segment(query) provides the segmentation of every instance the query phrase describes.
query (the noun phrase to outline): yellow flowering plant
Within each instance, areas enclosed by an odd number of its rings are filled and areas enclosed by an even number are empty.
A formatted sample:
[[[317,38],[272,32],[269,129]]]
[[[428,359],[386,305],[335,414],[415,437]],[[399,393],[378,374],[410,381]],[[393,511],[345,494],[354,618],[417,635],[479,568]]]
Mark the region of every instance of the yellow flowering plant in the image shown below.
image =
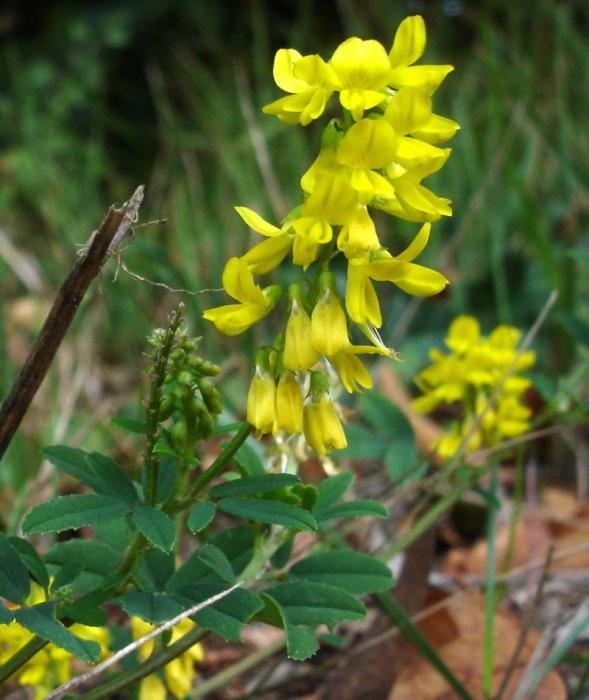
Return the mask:
[[[283,629],[288,657],[303,661],[319,649],[317,630],[366,617],[362,596],[387,591],[394,583],[387,564],[328,536],[333,520],[388,516],[387,509],[375,500],[345,498],[354,478],[349,472],[328,476],[317,487],[302,482],[292,458],[285,469],[277,469],[272,453],[248,436],[272,435],[284,443],[297,436],[321,458],[348,444],[336,398],[341,388],[352,394],[373,386],[365,356],[395,356],[378,334],[383,322],[376,283],[388,282],[414,297],[438,294],[448,282],[442,273],[415,262],[427,245],[434,221],[451,214],[449,200],[430,191],[422,181],[443,166],[451,151],[439,146],[457,132],[458,124],[433,112],[432,96],[452,67],[419,64],[426,42],[423,18],[413,15],[402,22],[388,52],[379,42],[352,37],[341,44],[328,60],[283,48],[275,55],[274,74],[277,85],[288,93],[263,109],[289,125],[307,125],[334,107],[336,94],[343,112],[326,123],[318,155],[301,177],[301,202],[281,221],[273,224],[245,205],[235,208],[242,221],[265,239],[224,266],[223,287],[232,301],[206,310],[203,316],[225,335],[239,335],[272,313],[284,318],[277,335],[256,350],[244,422],[218,424],[224,408],[217,381],[221,368],[198,354],[200,340],[187,333],[182,305],[148,339],[146,396],[143,416],[113,418],[114,425],[142,442],[119,463],[107,455],[59,444],[43,449],[45,459],[74,482],[76,488],[31,507],[18,526],[22,536],[0,536],[0,681],[37,685],[52,700],[57,700],[84,682],[95,686],[83,692],[86,700],[102,700],[138,683],[139,698],[186,697],[207,649],[199,644],[210,634],[239,643],[244,626],[255,620]],[[402,250],[390,250],[373,221],[375,210],[419,225],[413,238]],[[102,659],[109,626],[131,640],[87,675],[68,680],[72,655],[90,665]],[[112,236],[135,221],[143,193],[140,187],[125,208],[112,208],[92,241],[118,220]],[[313,549],[293,562],[290,557],[296,535],[302,532],[314,534]],[[296,268],[288,287],[258,279],[287,264]],[[509,338],[496,336],[495,353],[508,352]],[[129,655],[128,664],[106,678],[102,673]],[[57,534],[83,529],[83,536],[58,539]],[[345,280],[335,270],[338,262],[344,262]]]
[[[453,137],[459,124],[432,111],[432,96],[452,67],[447,65],[415,65],[426,48],[425,24],[420,16],[411,16],[401,22],[388,52],[378,41],[353,37],[340,44],[327,61],[317,55],[302,56],[296,49],[279,49],[274,60],[274,80],[287,94],[262,109],[287,124],[305,126],[328,111],[332,95],[338,95],[342,116],[331,118],[324,129],[319,154],[301,178],[301,202],[276,225],[246,206],[236,206],[236,212],[251,229],[267,238],[240,257],[228,260],[223,275],[224,291],[241,303],[209,308],[203,315],[223,333],[236,336],[279,307],[287,320],[274,342],[255,353],[254,372],[247,399],[247,419],[258,435],[303,433],[307,442],[320,456],[347,444],[328,378],[333,367],[346,391],[357,392],[372,386],[371,376],[360,358],[364,355],[394,356],[379,337],[382,315],[374,282],[390,282],[409,295],[428,296],[439,293],[448,283],[443,274],[414,262],[426,247],[434,221],[451,214],[450,201],[426,188],[421,181],[444,165],[451,151],[438,145]],[[381,241],[371,214],[377,210],[421,226],[405,250],[393,254]],[[274,284],[261,289],[253,276],[269,274],[289,257],[299,270],[295,281],[286,289]],[[348,266],[344,289],[339,289],[333,267],[342,256]],[[365,337],[364,344],[353,344],[353,336]]]
[[[525,402],[524,394],[531,385],[530,379],[521,374],[534,365],[535,355],[533,351],[517,352],[522,333],[517,328],[506,325],[497,326],[487,337],[482,335],[478,321],[473,316],[461,315],[451,323],[445,342],[450,352],[446,354],[437,348],[430,351],[431,363],[416,376],[416,383],[422,394],[413,401],[413,408],[420,413],[430,413],[443,404],[458,407],[458,415],[433,447],[440,458],[449,459],[461,448],[466,454],[485,448],[497,446],[503,441],[527,433],[530,427],[532,412]]]

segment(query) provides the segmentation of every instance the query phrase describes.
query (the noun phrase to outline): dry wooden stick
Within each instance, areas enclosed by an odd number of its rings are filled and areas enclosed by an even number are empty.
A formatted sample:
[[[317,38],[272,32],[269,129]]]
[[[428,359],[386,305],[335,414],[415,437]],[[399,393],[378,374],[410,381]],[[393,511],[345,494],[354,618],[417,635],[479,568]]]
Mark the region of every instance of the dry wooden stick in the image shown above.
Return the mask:
[[[129,200],[120,208],[110,207],[98,230],[93,233],[88,242],[78,253],[78,258],[60,289],[50,311],[25,363],[0,409],[0,459],[2,458],[42,382],[88,288],[105,263],[110,253],[117,248],[129,232],[133,224],[137,221],[138,211],[144,196],[144,186],[139,186]]]

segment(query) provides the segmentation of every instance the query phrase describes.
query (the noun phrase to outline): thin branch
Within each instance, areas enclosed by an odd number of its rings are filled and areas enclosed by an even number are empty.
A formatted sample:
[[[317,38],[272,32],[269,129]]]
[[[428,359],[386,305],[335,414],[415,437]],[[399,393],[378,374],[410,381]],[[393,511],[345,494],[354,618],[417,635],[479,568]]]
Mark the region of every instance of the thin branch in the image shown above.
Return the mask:
[[[185,619],[210,606],[227,596],[243,584],[239,581],[234,585],[204,601],[195,605],[162,624],[118,651],[88,672],[77,677],[63,684],[46,696],[43,700],[58,700],[68,692],[93,679],[109,668],[137,650],[140,646],[157,637],[181,622]]]
[[[93,233],[87,244],[78,251],[77,259],[68,276],[62,285],[37,339],[9,394],[0,408],[0,459],[2,458],[42,382],[90,284],[100,271],[109,256],[121,243],[138,217],[138,211],[144,197],[144,186],[139,186],[130,199],[122,208],[110,208],[98,230]]]

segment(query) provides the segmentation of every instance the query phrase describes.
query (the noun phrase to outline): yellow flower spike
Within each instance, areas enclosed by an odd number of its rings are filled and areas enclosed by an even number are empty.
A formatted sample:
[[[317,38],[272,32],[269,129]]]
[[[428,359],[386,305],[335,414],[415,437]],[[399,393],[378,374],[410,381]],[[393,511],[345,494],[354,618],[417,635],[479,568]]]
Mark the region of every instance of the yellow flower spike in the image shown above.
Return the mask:
[[[372,250],[378,250],[381,246],[377,234],[375,225],[370,216],[366,207],[359,207],[356,213],[352,219],[342,227],[337,240],[337,246],[345,255],[348,259],[360,256],[367,253]]]
[[[241,333],[268,314],[280,296],[280,288],[274,285],[263,290],[254,282],[252,274],[244,260],[239,258],[231,258],[226,264],[223,274],[223,286],[227,293],[240,303],[225,305],[208,309],[203,312],[203,318],[212,321],[218,330],[227,335],[236,335]]]
[[[277,428],[284,430],[289,433],[294,434],[302,432],[303,426],[303,397],[300,385],[292,371],[287,370],[282,372],[281,376],[278,383],[276,393],[276,404]]]
[[[366,259],[350,259],[348,263],[348,269],[345,302],[347,312],[352,321],[358,324],[369,323],[377,327],[382,326],[382,318],[378,298],[369,276],[365,270]]]
[[[291,309],[285,332],[285,342],[283,356],[283,363],[286,368],[295,371],[306,370],[310,368],[318,361],[320,356],[311,343],[311,320],[304,308],[300,298],[302,293],[298,285],[294,284],[289,287],[289,295],[291,299]]]
[[[312,313],[311,320],[311,341],[313,348],[319,353],[331,357],[346,348],[349,344],[346,316],[335,290],[335,283],[332,273],[327,270],[320,274],[319,283],[322,291]]]
[[[321,372],[311,372],[311,397],[304,407],[304,414],[303,427],[305,438],[309,444],[320,456],[324,456],[333,449],[343,449],[347,446],[347,442],[343,427],[333,404],[328,395],[328,380]]]
[[[374,40],[363,40],[357,37],[351,37],[338,46],[331,59],[330,63],[341,85],[340,92],[340,101],[343,107],[351,112],[355,121],[361,119],[364,111],[381,103],[386,97],[384,90],[390,74],[391,65],[385,49],[380,43]]]
[[[263,107],[263,113],[273,114],[286,123],[306,125],[321,115],[334,89],[339,87],[338,80],[331,67],[317,55],[303,56],[297,51],[293,49],[280,49],[275,56],[274,67],[274,77],[277,85],[286,91],[294,94],[279,99]]]
[[[276,385],[266,366],[267,360],[262,357],[263,352],[256,351],[256,368],[248,390],[246,419],[256,430],[257,435],[271,433],[275,434],[277,430],[276,419]]]
[[[406,18],[399,26],[394,38],[393,45],[389,54],[391,69],[388,80],[388,84],[397,89],[407,86],[426,86],[432,93],[439,86],[444,79],[454,68],[450,65],[425,65],[415,66],[411,65],[421,57],[425,49],[426,41],[426,35],[425,24],[421,16],[415,15]]]

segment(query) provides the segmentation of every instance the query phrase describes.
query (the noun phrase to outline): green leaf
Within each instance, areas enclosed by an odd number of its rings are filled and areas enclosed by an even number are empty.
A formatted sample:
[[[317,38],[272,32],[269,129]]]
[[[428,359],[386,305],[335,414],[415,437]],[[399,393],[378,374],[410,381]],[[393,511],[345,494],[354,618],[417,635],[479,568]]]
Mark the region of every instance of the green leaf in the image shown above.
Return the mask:
[[[322,522],[340,518],[372,517],[384,518],[388,517],[388,511],[379,502],[369,499],[360,499],[332,505],[326,508],[322,508],[315,510],[313,514],[318,522]]]
[[[78,494],[58,497],[34,507],[25,517],[23,523],[23,531],[30,534],[52,532],[58,532],[69,529],[78,529],[82,527],[114,519],[128,513],[129,505],[116,497],[99,494]]]
[[[371,426],[386,438],[388,444],[395,436],[399,436],[408,429],[411,434],[414,432],[404,415],[400,410],[398,406],[385,396],[374,391],[362,394],[359,401],[360,407],[362,414]]]
[[[176,540],[176,529],[174,523],[171,518],[160,510],[149,506],[143,506],[133,511],[132,518],[134,523],[146,538],[155,546],[165,552],[169,552],[173,550]]]
[[[65,542],[61,542],[54,544],[45,556],[46,563],[62,566],[71,561],[78,561],[86,572],[91,572],[101,576],[109,574],[118,562],[118,553],[109,546],[94,540],[73,539]]]
[[[100,657],[101,649],[99,644],[94,641],[81,639],[68,630],[55,616],[55,602],[46,602],[32,607],[16,610],[14,614],[15,619],[19,624],[35,634],[76,656],[86,663],[93,663]]]
[[[347,441],[347,447],[340,452],[341,457],[346,457],[360,459],[380,459],[385,451],[387,443],[373,431],[359,425],[353,424],[349,424],[344,427]]]
[[[314,630],[311,627],[295,625],[290,623],[283,608],[274,600],[268,595],[262,594],[262,599],[265,604],[264,611],[260,617],[271,624],[283,628],[286,634],[287,646],[287,654],[290,659],[301,661],[313,656],[317,651],[319,647]]]
[[[10,537],[7,539],[18,553],[20,558],[27,568],[30,574],[40,586],[46,589],[49,587],[49,575],[45,565],[35,549],[28,541],[18,537]]]
[[[256,450],[252,445],[246,442],[239,449],[232,460],[239,465],[244,471],[252,477],[265,475],[266,473],[265,469],[258,452]]]
[[[203,530],[214,518],[216,510],[215,505],[208,501],[200,501],[193,507],[187,519],[187,526],[190,531],[195,534]]]
[[[331,505],[340,499],[354,482],[355,477],[353,473],[349,472],[342,472],[342,473],[329,477],[320,482],[317,487],[318,491],[318,501],[314,511]]]
[[[119,465],[115,461],[104,455],[97,453],[90,453],[88,456],[90,463],[94,466],[96,473],[100,478],[100,489],[96,489],[99,493],[103,493],[107,495],[115,494],[121,499],[131,504],[137,503],[139,499],[136,488],[131,480]]]
[[[130,479],[120,467],[111,459],[97,453],[88,454],[81,450],[62,445],[45,447],[42,454],[58,468],[76,479],[89,486],[98,493],[109,495],[115,493],[123,500],[133,504],[138,500],[136,491]]]
[[[0,624],[10,624],[14,618],[14,611],[10,610],[0,602]]]
[[[136,616],[148,622],[155,624],[159,624],[174,617],[182,612],[185,608],[176,600],[164,594],[138,591],[131,591],[124,594],[121,599],[121,606],[130,617]]]
[[[288,570],[289,577],[307,581],[331,585],[357,595],[361,594],[379,592],[388,590],[393,584],[393,578],[387,566],[370,555],[346,549],[314,554],[300,561]]]
[[[260,500],[247,498],[237,499],[226,498],[219,501],[218,508],[224,512],[258,522],[281,525],[307,531],[315,531],[317,527],[314,517],[306,511],[295,506],[275,501]]]
[[[320,583],[298,581],[280,584],[265,591],[282,609],[289,622],[295,625],[304,625],[313,627],[322,624],[332,627],[345,620],[359,620],[365,617],[366,611],[362,603],[349,593],[340,588]]]
[[[178,472],[177,459],[169,457],[162,457],[157,475],[155,500],[156,504],[163,503],[167,501],[174,492],[176,487]],[[143,487],[145,491],[145,481],[148,474],[144,473],[143,478]]]
[[[267,474],[259,476],[237,479],[228,482],[214,487],[210,490],[210,495],[215,498],[219,498],[261,494],[276,489],[288,487],[296,484],[300,484],[301,480],[296,475],[276,473],[278,474]]]
[[[63,616],[81,624],[97,627],[104,627],[107,621],[107,615],[99,606],[112,596],[112,589],[101,589],[99,590],[94,590],[87,594],[78,598],[75,602],[65,605],[61,610]]]
[[[111,418],[110,423],[126,431],[138,434],[145,434],[146,429],[146,425],[145,421],[125,416],[116,416]]]
[[[414,433],[405,433],[401,436],[393,438],[392,442],[387,449],[383,460],[389,476],[393,482],[398,484],[409,478],[418,479],[423,473],[421,466],[421,458],[416,445]]]
[[[226,640],[239,642],[242,628],[249,619],[264,606],[259,597],[250,591],[238,588],[213,605],[206,608],[190,617],[201,626],[214,632]],[[214,585],[204,585],[192,586],[182,589],[181,593],[182,597],[186,597],[190,600],[192,605],[206,600],[225,589],[227,584],[223,582],[222,586]]]
[[[62,587],[71,583],[80,576],[83,570],[83,565],[80,561],[72,560],[64,564],[55,576],[51,586],[51,591],[52,593]]]
[[[246,525],[241,525],[233,528],[226,528],[208,540],[208,543],[213,545],[222,551],[230,562],[232,566],[235,576],[239,576],[251,561],[254,554],[254,538],[252,526]]]
[[[288,562],[292,553],[294,541],[294,537],[290,537],[287,541],[280,545],[271,557],[271,563],[274,568],[279,569],[283,568]]]
[[[0,596],[16,603],[23,603],[28,596],[30,591],[30,583],[28,571],[17,550],[5,536],[0,533]]]
[[[213,585],[219,585],[221,590],[227,586],[227,582],[222,579],[209,565],[199,558],[199,552],[196,551],[176,570],[166,583],[164,591],[169,594],[174,594],[181,590],[192,585],[200,584]]]
[[[145,582],[145,587],[151,590],[160,592],[164,590],[166,584],[175,571],[175,558],[174,553],[165,553],[157,549],[151,549],[144,552],[141,556],[139,570],[139,574]]]
[[[198,551],[198,558],[202,561],[212,570],[228,582],[233,582],[235,577],[231,564],[223,552],[212,544],[204,544]]]

